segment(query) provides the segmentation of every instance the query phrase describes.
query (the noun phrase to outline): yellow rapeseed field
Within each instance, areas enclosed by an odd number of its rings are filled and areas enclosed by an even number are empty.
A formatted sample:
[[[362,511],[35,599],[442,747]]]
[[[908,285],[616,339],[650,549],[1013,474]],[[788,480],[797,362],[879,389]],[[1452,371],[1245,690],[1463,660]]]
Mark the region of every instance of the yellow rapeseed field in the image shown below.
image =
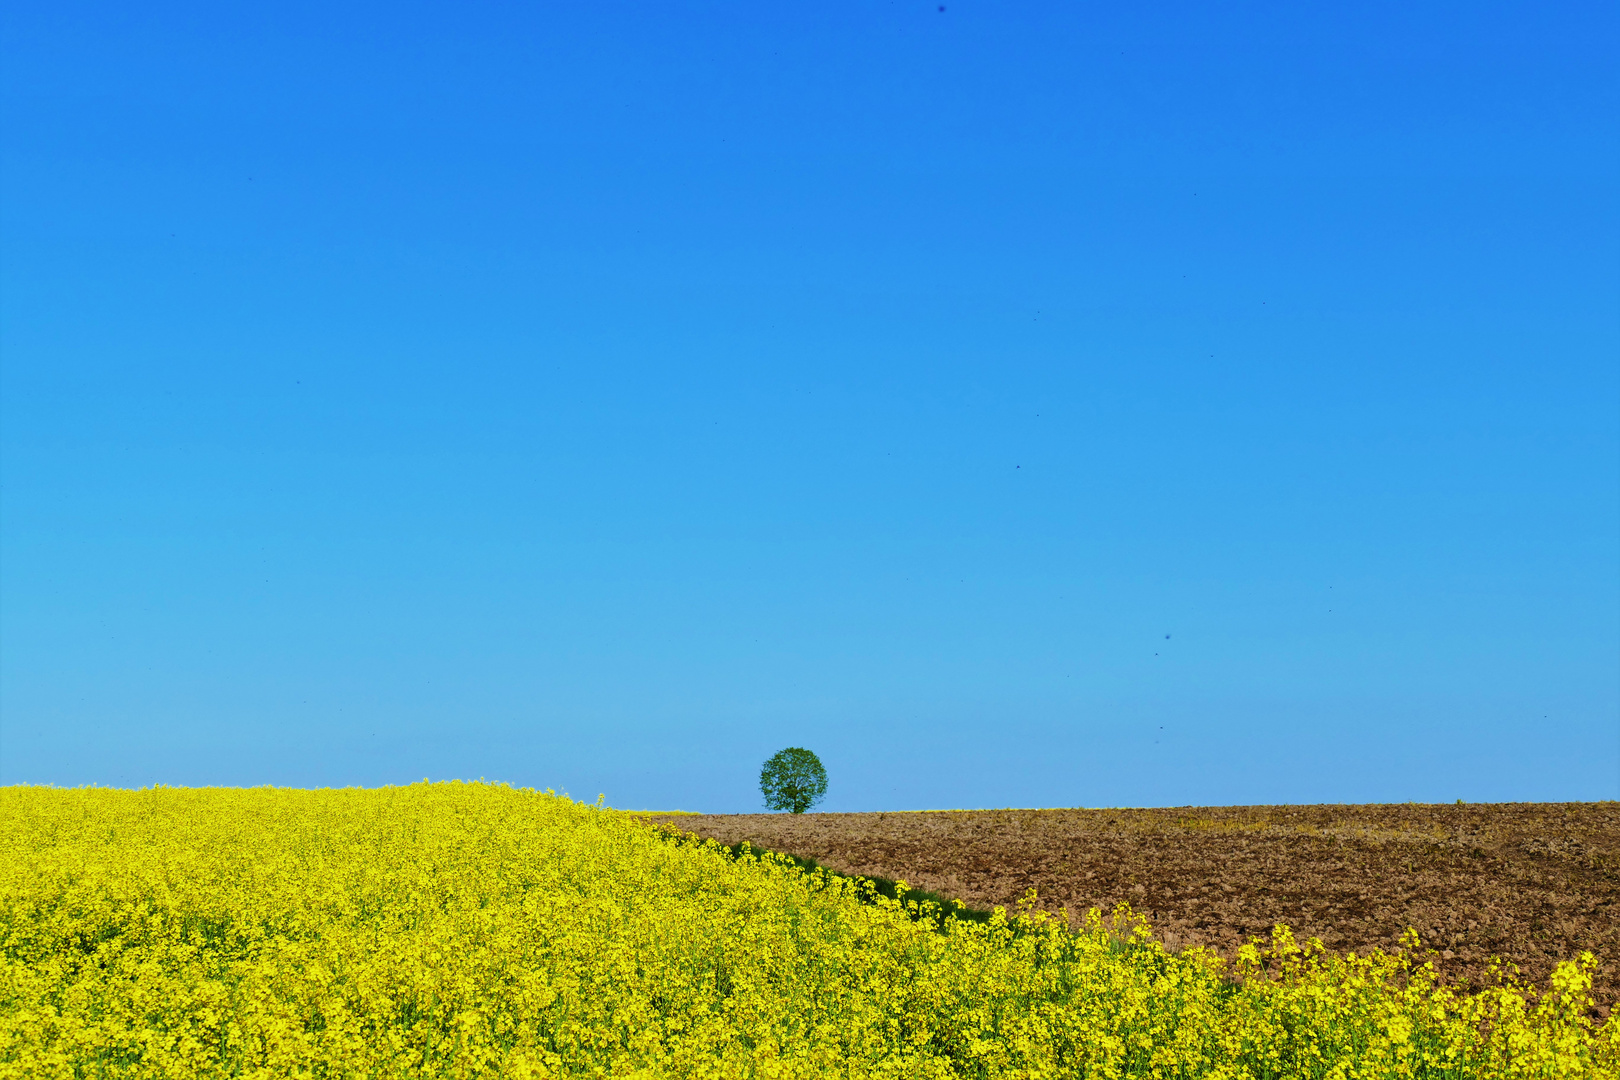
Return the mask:
[[[1590,958],[1566,963],[1539,995],[1506,986],[1463,998],[1402,957],[1337,958],[1294,943],[1285,930],[1246,951],[1235,972],[1201,951],[1170,955],[1140,929],[1123,937],[1094,913],[1078,932],[1035,913],[937,926],[846,880],[802,872],[777,856],[732,858],[708,843],[674,840],[633,816],[539,792],[479,783],[424,784],[376,790],[0,788],[0,1076],[7,1077],[789,1077],[1615,1077],[1620,1051],[1614,1022],[1595,1030],[1584,1015]]]

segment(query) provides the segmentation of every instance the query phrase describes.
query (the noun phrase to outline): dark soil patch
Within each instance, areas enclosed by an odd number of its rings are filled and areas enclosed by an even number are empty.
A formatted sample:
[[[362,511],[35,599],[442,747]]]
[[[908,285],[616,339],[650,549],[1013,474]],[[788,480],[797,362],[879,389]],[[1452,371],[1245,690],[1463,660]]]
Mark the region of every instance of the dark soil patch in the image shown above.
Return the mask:
[[[1442,974],[1477,987],[1493,955],[1518,965],[1524,978],[1543,985],[1554,964],[1590,949],[1600,962],[1593,993],[1605,1017],[1620,995],[1620,804],[1277,806],[1119,810],[1006,810],[847,814],[703,815],[665,819],[670,825],[730,844],[738,841],[810,858],[847,873],[897,878],[977,907],[1012,906],[1033,886],[1044,910],[1068,909],[1072,918],[1125,901],[1149,918],[1162,940],[1172,947],[1207,945],[1229,956],[1250,936],[1265,936],[1279,922],[1338,951],[1397,948],[1406,927],[1417,929]]]

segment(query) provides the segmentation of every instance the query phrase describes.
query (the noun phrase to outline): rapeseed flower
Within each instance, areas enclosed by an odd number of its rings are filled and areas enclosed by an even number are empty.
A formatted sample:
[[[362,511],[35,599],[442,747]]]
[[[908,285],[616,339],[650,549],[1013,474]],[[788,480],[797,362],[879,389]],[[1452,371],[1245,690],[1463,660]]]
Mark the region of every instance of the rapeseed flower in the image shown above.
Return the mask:
[[[1465,997],[1404,953],[1337,957],[1280,929],[1245,948],[1233,966],[1202,950],[1169,953],[1128,910],[1087,913],[1076,929],[1027,905],[983,923],[917,917],[914,902],[762,852],[733,858],[711,843],[660,831],[629,815],[542,792],[457,782],[372,790],[0,788],[0,1078],[408,1077],[1127,1078],[1615,1077],[1620,1046],[1614,1022],[1595,1029],[1587,1017],[1592,958],[1564,963],[1539,994],[1511,982]]]

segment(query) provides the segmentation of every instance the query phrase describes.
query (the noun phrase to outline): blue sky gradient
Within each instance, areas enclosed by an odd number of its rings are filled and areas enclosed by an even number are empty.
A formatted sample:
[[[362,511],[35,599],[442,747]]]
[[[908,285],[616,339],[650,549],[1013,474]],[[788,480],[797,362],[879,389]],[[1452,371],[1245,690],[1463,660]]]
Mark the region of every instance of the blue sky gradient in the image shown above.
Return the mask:
[[[1620,796],[1620,196],[1620,15],[1612,4],[1112,5],[867,4],[278,4],[247,12],[203,3],[9,5],[0,46],[0,783],[369,785],[482,775],[637,807],[756,810],[758,763],[786,744],[814,748],[830,769],[827,809],[1298,802],[1615,799]]]

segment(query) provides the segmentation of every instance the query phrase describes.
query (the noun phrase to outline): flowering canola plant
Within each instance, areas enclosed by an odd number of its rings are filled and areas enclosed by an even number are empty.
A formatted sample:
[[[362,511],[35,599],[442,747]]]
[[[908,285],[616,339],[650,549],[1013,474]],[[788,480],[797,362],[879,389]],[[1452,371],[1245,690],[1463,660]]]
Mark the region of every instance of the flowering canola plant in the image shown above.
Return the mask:
[[[1468,997],[1455,993],[1405,954],[1340,957],[1295,942],[1284,928],[1245,949],[1232,967],[1202,950],[1170,954],[1123,910],[1107,921],[1093,911],[1076,930],[1029,907],[982,922],[930,919],[854,880],[801,870],[779,855],[731,856],[712,843],[650,826],[630,815],[527,789],[453,782],[371,790],[0,788],[0,1078],[187,1077],[686,1077],[1105,1078],[1616,1077],[1620,1054],[1614,1022],[1595,1029],[1585,1015],[1592,959],[1567,962],[1538,994],[1507,983]]]

